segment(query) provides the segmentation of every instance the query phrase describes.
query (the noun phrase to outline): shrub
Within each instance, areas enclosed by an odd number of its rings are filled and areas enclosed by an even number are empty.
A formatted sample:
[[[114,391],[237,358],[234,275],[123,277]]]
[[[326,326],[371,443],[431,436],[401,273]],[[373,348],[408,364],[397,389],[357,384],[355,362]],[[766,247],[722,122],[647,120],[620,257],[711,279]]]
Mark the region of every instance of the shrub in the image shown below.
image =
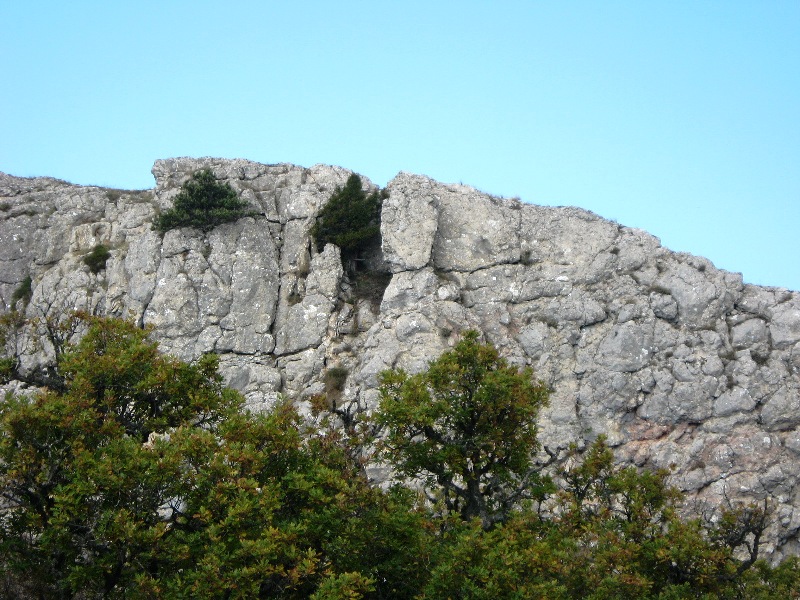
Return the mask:
[[[175,199],[173,207],[156,218],[153,228],[162,233],[179,227],[191,227],[207,232],[222,224],[255,214],[247,210],[247,203],[239,199],[235,191],[229,184],[218,182],[211,170],[205,169],[196,173],[182,186],[182,190]]]
[[[109,249],[104,244],[99,244],[94,247],[92,251],[83,258],[83,262],[87,265],[92,273],[96,274],[105,269],[106,263],[110,255]]]
[[[311,231],[319,251],[322,251],[327,243],[332,243],[340,247],[344,259],[356,259],[362,250],[379,239],[380,233],[381,195],[377,192],[367,195],[362,188],[361,178],[353,173],[348,179],[344,187],[336,190],[319,214],[318,219]]]
[[[326,392],[338,391],[339,392],[343,391],[345,383],[349,373],[347,369],[343,367],[332,367],[326,371],[324,376]]]
[[[14,291],[12,297],[11,307],[15,306],[21,299],[26,306],[32,295],[32,280],[30,276],[27,276]]]

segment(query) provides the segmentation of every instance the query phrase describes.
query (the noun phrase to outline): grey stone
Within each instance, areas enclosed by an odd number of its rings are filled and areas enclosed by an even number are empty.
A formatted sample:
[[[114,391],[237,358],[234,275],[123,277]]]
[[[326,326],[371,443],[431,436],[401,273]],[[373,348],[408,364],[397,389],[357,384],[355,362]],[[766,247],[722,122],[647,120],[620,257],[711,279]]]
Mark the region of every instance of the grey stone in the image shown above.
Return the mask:
[[[768,338],[767,327],[765,322],[761,319],[750,319],[732,328],[732,343],[735,349],[739,349],[753,346],[757,344],[766,342]]]
[[[678,305],[674,298],[670,295],[653,292],[650,295],[650,304],[655,315],[660,318],[668,320],[673,320],[677,318],[678,314]]]
[[[796,299],[792,302],[783,303],[777,306],[772,310],[773,316],[770,325],[770,330],[774,347],[779,348],[785,348],[791,346],[800,342],[800,300]]]
[[[311,270],[305,284],[306,294],[299,303],[289,306],[284,318],[280,319],[276,342],[275,352],[280,355],[293,353],[310,348],[318,347],[327,333],[335,305],[335,299],[343,273],[340,257],[339,249],[329,243],[322,254],[315,255],[311,262]]]
[[[434,266],[443,270],[470,271],[500,264],[517,262],[520,258],[519,236],[520,214],[519,206],[511,202],[505,202],[487,195],[467,186],[436,184],[430,192],[438,201],[438,222],[433,247]]]
[[[381,224],[382,248],[385,259],[394,272],[419,269],[429,265],[435,236],[438,226],[438,200],[433,190],[438,186],[433,181],[427,178],[401,173],[391,183],[387,190],[390,196],[383,201]]]
[[[765,427],[768,431],[792,429],[800,425],[800,390],[796,389],[781,389],[772,396],[764,405],[761,411],[761,419]]]
[[[615,325],[599,344],[597,352],[597,359],[599,363],[612,371],[622,371],[629,372],[638,370],[646,365],[652,352],[653,342],[653,333],[652,326],[640,325],[634,322],[627,322],[619,325]]]
[[[728,416],[736,412],[749,412],[757,405],[747,390],[740,387],[736,387],[726,392],[714,401],[714,416],[719,417]]]
[[[403,272],[395,274],[384,293],[381,305],[381,312],[387,312],[397,310],[403,310],[416,305],[426,299],[431,299],[439,287],[439,281],[431,268],[427,268],[416,271]]]
[[[741,276],[716,269],[709,260],[667,250],[651,234],[614,223],[579,208],[538,206],[493,197],[466,186],[445,184],[403,172],[388,184],[381,222],[381,244],[362,263],[393,272],[381,301],[357,298],[334,245],[319,253],[309,233],[321,208],[352,172],[333,166],[264,165],[244,160],[176,158],[155,162],[153,190],[125,191],[76,186],[53,179],[0,176],[0,284],[0,293],[7,309],[15,289],[30,275],[34,290],[25,314],[32,318],[63,316],[75,309],[133,319],[138,325],[151,327],[163,350],[190,361],[209,351],[217,353],[225,380],[244,394],[248,409],[266,410],[285,394],[306,411],[308,396],[324,391],[323,372],[333,364],[349,369],[344,401],[375,408],[381,371],[396,367],[417,373],[457,341],[466,329],[479,329],[514,366],[530,366],[553,391],[539,422],[543,451],[557,466],[571,443],[584,444],[598,434],[606,434],[619,459],[641,467],[675,467],[671,479],[699,502],[752,501],[771,494],[776,512],[791,528],[773,527],[767,536],[772,559],[800,551],[800,322],[800,296],[793,291],[742,284]],[[203,233],[186,228],[159,234],[150,227],[157,212],[170,206],[182,183],[203,167],[231,185],[257,214]],[[15,341],[25,370],[53,360],[52,347],[32,344],[38,333],[32,325]],[[82,259],[98,243],[109,245],[111,256],[104,270],[91,274]],[[376,189],[363,177],[364,190]]]

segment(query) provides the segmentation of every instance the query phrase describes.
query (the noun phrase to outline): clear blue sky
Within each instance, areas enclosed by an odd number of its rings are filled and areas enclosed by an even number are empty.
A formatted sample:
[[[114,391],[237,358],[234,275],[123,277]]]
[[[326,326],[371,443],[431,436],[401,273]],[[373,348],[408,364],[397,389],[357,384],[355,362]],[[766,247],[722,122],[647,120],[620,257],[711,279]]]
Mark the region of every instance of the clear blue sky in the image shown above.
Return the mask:
[[[130,188],[153,187],[150,169],[155,159],[176,156],[242,157],[261,162],[326,163],[348,167],[383,185],[402,169],[539,204],[579,206],[659,236],[666,247],[709,257],[720,268],[742,272],[746,282],[800,289],[800,0],[617,2],[403,1],[269,2],[0,0],[0,170],[19,176],[48,175],[78,183]]]

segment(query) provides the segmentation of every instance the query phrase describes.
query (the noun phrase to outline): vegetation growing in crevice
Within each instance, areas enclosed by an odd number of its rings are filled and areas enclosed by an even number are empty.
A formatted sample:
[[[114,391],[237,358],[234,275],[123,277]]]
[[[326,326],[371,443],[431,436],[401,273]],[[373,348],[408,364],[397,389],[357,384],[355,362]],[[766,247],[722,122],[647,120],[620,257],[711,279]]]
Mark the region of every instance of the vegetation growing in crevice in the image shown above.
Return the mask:
[[[100,271],[105,269],[107,260],[109,259],[111,255],[108,247],[103,244],[96,244],[90,253],[83,257],[83,261],[89,268],[93,274],[98,274]]]
[[[287,297],[287,302],[290,307],[300,303],[303,299],[303,296],[295,288]]]
[[[18,302],[22,301],[23,305],[26,307],[32,296],[32,279],[30,275],[27,275],[15,290],[12,295],[11,304],[12,308],[16,306]]]
[[[331,367],[325,371],[324,379],[326,392],[338,391],[339,392],[343,391],[349,372],[345,367]]]
[[[140,202],[152,200],[152,192],[147,189],[132,190],[113,188],[105,188],[104,190],[108,200],[115,203],[124,197],[130,202]]]
[[[114,188],[109,188],[105,190],[105,192],[107,197],[109,201],[113,202],[117,202],[122,196],[125,192],[125,190],[118,189]]]
[[[377,312],[384,292],[391,278],[391,274],[382,270],[380,263],[380,226],[382,202],[386,197],[385,190],[373,192],[369,194],[362,189],[362,179],[356,174],[351,174],[343,188],[337,188],[319,214],[315,223],[311,229],[311,233],[318,251],[322,251],[327,243],[332,243],[340,248],[342,261],[352,294],[355,298],[369,301],[373,312]]]
[[[349,374],[348,369],[340,366],[335,366],[326,370],[324,374],[325,395],[330,408],[332,409],[337,406],[344,390],[346,381]]]
[[[18,353],[18,344],[21,331],[26,322],[23,312],[15,309],[9,311],[0,315],[0,384],[5,384],[13,379],[18,378],[18,372],[20,360]]]
[[[358,261],[363,250],[380,239],[380,221],[382,197],[378,191],[368,194],[363,190],[361,178],[356,174],[351,174],[343,188],[337,188],[325,206],[321,210],[311,231],[318,251],[322,251],[327,243],[335,244],[341,250],[343,261]]]
[[[525,266],[530,266],[536,263],[535,262],[532,251],[530,249],[526,249],[521,252],[520,257],[520,263]]]
[[[180,227],[191,227],[207,233],[221,224],[234,221],[247,216],[255,216],[254,212],[249,210],[246,202],[240,199],[234,189],[227,183],[220,183],[209,168],[194,173],[190,179],[183,184],[181,191],[176,197],[172,208],[159,215],[154,222],[154,228],[161,233]]]

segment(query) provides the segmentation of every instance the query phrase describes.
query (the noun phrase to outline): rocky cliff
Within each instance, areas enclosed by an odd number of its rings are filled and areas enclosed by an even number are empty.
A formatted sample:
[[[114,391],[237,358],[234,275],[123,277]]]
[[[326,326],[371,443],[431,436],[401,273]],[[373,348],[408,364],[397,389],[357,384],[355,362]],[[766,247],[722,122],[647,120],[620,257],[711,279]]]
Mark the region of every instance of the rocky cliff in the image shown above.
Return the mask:
[[[570,443],[606,433],[620,460],[651,468],[674,468],[672,482],[698,501],[720,504],[728,499],[769,499],[775,512],[767,549],[774,559],[800,552],[800,295],[787,290],[746,285],[739,275],[718,270],[707,259],[668,251],[655,237],[576,208],[541,207],[490,196],[465,186],[442,184],[422,176],[401,173],[388,184],[381,225],[382,243],[371,258],[372,268],[388,274],[366,277],[345,273],[336,246],[317,252],[308,234],[317,212],[351,172],[330,166],[264,165],[241,160],[175,159],[155,162],[155,189],[136,192],[77,186],[47,178],[25,179],[0,174],[0,293],[7,309],[26,276],[32,279],[32,294],[26,309],[29,318],[65,314],[75,309],[129,318],[153,326],[163,349],[184,359],[216,351],[227,379],[256,410],[283,393],[299,401],[325,389],[325,371],[336,365],[350,371],[338,402],[373,406],[378,373],[390,367],[420,370],[469,328],[480,329],[513,363],[531,365],[555,391],[541,422],[542,460],[558,461]],[[259,215],[221,226],[207,234],[185,228],[160,235],[150,227],[155,214],[169,206],[186,178],[203,167],[230,183]],[[19,340],[26,369],[46,362],[52,349]],[[99,243],[111,249],[105,268],[94,273],[82,260]]]

